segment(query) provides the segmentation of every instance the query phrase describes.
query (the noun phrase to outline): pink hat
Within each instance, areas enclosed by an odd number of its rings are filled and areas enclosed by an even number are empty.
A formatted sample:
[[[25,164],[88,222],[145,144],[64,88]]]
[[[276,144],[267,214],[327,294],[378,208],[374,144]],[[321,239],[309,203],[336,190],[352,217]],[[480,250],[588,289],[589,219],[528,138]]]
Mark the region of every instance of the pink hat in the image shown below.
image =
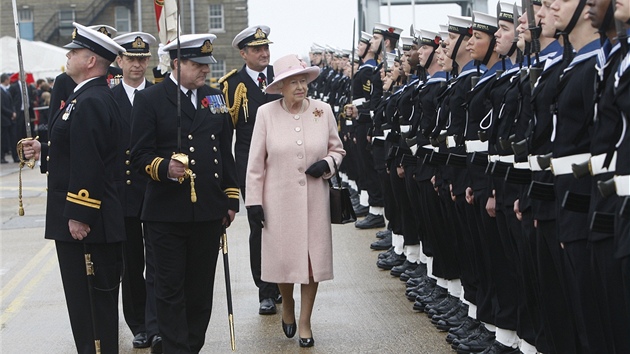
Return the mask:
[[[279,94],[281,90],[278,83],[288,77],[298,75],[307,75],[307,83],[310,83],[318,77],[320,73],[320,68],[313,66],[309,66],[296,55],[294,54],[290,54],[276,60],[273,65],[275,74],[274,81],[266,87],[265,92],[272,94]]]

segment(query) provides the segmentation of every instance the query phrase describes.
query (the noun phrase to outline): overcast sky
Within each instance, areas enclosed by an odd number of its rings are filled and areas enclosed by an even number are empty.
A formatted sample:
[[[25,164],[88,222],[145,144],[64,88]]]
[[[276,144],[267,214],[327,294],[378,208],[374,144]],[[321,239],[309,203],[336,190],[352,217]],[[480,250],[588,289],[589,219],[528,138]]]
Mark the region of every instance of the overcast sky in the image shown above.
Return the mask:
[[[293,0],[249,0],[248,7],[249,25],[265,24],[271,27],[270,39],[274,42],[271,46],[271,61],[288,54],[295,53],[306,57],[312,42],[322,45],[326,44],[336,47],[348,49],[352,49],[352,33],[353,21],[357,14],[357,0],[319,0],[315,1]],[[439,24],[447,24],[447,15],[452,14],[457,15],[461,14],[461,8],[453,3],[443,5],[416,5],[415,12],[415,28],[422,28],[436,32],[439,30]],[[380,21],[404,29],[403,36],[409,36],[409,26],[413,23],[411,6],[391,6],[391,12],[383,5],[380,12]],[[488,9],[495,9],[497,0],[488,0]],[[372,32],[370,27],[366,32]]]

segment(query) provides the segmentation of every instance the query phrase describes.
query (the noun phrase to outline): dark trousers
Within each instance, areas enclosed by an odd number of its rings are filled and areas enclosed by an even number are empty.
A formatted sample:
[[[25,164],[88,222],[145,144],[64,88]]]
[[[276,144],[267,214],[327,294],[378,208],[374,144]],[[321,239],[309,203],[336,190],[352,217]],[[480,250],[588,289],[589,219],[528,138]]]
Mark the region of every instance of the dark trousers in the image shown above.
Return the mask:
[[[170,354],[184,354],[199,353],[204,344],[205,336],[212,310],[214,281],[221,237],[223,227],[220,220],[203,222],[168,223],[145,221],[146,233],[153,248],[155,264],[155,291],[159,332],[163,340],[163,352]]]
[[[9,130],[9,147],[12,153],[12,157],[15,162],[19,161],[19,157],[17,153],[17,149],[16,147],[17,143],[20,139],[18,137],[18,125],[16,121],[13,121],[11,127],[7,130]]]
[[[125,271],[122,282],[122,295],[123,313],[127,324],[134,335],[142,332],[154,334],[157,334],[157,322],[155,306],[154,279],[154,266],[151,253],[147,249],[146,256],[146,263],[152,265],[146,267],[146,276],[152,280],[150,286],[145,280],[145,249],[144,234],[142,224],[139,218],[135,217],[125,217],[125,227],[127,240],[124,244],[125,267]],[[148,327],[149,322],[153,327],[151,332]]]
[[[559,354],[580,353],[580,345],[578,339],[574,314],[570,304],[565,272],[563,264],[563,253],[558,237],[555,220],[537,220],[536,234],[537,246],[536,254],[537,258],[538,278],[540,286],[540,311],[545,331],[550,354]]]
[[[250,266],[253,279],[259,290],[259,302],[267,298],[275,299],[279,293],[278,284],[265,282],[261,278],[261,251],[262,229],[256,224],[249,223],[250,231],[249,239],[250,261]],[[243,200],[245,200],[245,187],[240,188]]]
[[[480,283],[481,270],[478,265],[480,257],[477,253],[476,248],[480,244],[478,231],[474,217],[471,219],[474,207],[466,202],[464,195],[458,195],[454,203],[454,216],[451,222],[460,226],[461,233],[458,238],[458,256],[462,272],[462,283],[464,290],[464,298],[471,303],[477,305],[478,303],[478,290]],[[466,210],[472,210],[468,213]]]
[[[390,181],[394,199],[396,204],[396,211],[400,214],[402,229],[402,234],[404,238],[404,246],[419,245],[418,228],[417,229],[416,219],[412,212],[411,203],[407,191],[405,177],[402,178],[398,176],[395,166],[390,167]]]
[[[374,160],[371,151],[368,150],[367,131],[369,128],[369,124],[363,123],[357,123],[355,129],[357,145],[357,151],[360,163],[360,176],[363,176],[361,188],[365,188],[367,190],[369,197],[369,205],[371,206],[384,207],[383,194],[378,180],[378,176],[374,164]]]
[[[122,267],[122,248],[121,243],[100,244],[88,244],[81,242],[72,242],[56,241],[56,248],[67,307],[77,352],[81,354],[95,354],[95,332],[96,339],[100,340],[102,354],[115,354],[119,353],[118,340],[118,289]],[[92,278],[92,286],[90,290],[86,272],[85,255],[86,251],[91,254],[95,272]],[[92,307],[94,311],[94,317],[92,317]],[[89,300],[91,292],[92,302]]]
[[[10,148],[11,138],[11,125],[5,125],[7,126],[2,126],[0,129],[0,135],[1,155],[1,159],[5,159],[7,153],[8,153],[13,150]]]

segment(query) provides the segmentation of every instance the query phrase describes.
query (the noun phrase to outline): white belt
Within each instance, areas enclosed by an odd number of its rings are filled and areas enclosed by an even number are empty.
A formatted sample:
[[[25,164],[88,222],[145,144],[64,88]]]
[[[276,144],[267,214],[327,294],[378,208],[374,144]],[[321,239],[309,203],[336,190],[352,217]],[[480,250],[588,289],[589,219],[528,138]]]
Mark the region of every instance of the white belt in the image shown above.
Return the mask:
[[[409,147],[412,152],[413,155],[415,156],[418,149],[418,145],[416,144],[413,145]]]
[[[446,144],[448,148],[452,148],[456,147],[456,143],[455,138],[454,136],[447,136],[446,140]]]
[[[465,141],[466,151],[470,153],[473,152],[481,152],[488,151],[488,143],[487,141],[483,142],[480,140],[467,140],[469,141]]]
[[[334,112],[337,113],[339,112],[339,106],[335,105],[334,108]]]
[[[352,120],[346,120],[345,124],[348,126],[354,125],[353,124]]]
[[[630,175],[617,175],[619,176],[614,176],[614,180],[615,184],[616,192],[618,196],[630,196]]]
[[[513,164],[514,168],[519,169],[525,169],[529,170],[530,168],[530,163],[528,162],[514,162]]]
[[[538,156],[542,156],[540,155],[529,155],[528,157],[529,169],[532,171],[543,171],[543,170],[539,164],[538,161]],[[544,170],[549,170],[549,168],[548,168]]]
[[[383,130],[383,135],[386,140],[388,136],[391,131],[391,129],[387,129]]]
[[[552,173],[556,176],[568,174],[573,174],[572,165],[575,164],[580,164],[588,161],[591,155],[588,153],[584,153],[580,154],[566,156],[557,158],[552,158],[551,161]]]
[[[359,98],[354,100],[353,99],[352,104],[357,107],[361,105],[366,102],[366,99],[364,98]]]
[[[489,155],[489,161],[492,162],[497,162],[497,161],[501,162],[510,163],[514,163],[514,155],[508,155],[504,156],[500,155]]]
[[[406,133],[410,131],[411,129],[411,125],[401,125],[400,128],[401,133]]]
[[[591,156],[589,164],[591,175],[595,176],[596,175],[609,172],[614,172],[616,167],[617,152],[614,152],[613,156],[608,168],[604,168],[603,165],[607,155],[606,153],[598,155]]]

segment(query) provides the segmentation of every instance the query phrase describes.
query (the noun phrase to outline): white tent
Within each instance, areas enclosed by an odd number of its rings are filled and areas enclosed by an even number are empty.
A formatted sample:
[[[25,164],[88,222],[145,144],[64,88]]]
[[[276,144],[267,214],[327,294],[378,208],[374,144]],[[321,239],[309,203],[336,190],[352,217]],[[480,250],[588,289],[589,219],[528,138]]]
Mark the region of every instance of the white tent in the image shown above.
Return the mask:
[[[40,78],[55,77],[64,71],[67,59],[65,56],[69,50],[39,41],[35,41],[21,40],[21,45],[24,69],[28,73],[32,73],[35,80]],[[16,38],[5,36],[0,39],[1,48],[0,61],[0,72],[5,73],[14,73],[19,71]]]

